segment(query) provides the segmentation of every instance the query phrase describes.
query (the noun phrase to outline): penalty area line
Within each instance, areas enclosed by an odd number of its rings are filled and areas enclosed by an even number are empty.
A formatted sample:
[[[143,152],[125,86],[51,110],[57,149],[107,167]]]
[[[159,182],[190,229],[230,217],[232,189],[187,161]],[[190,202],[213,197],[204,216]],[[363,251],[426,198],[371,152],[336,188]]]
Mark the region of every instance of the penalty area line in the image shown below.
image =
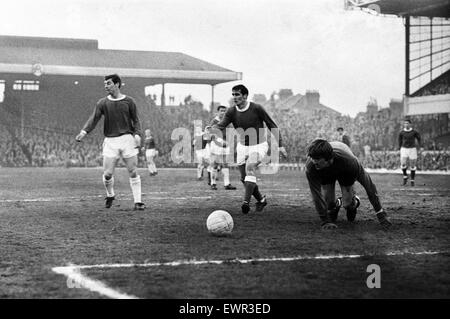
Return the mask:
[[[383,256],[419,255],[430,255],[443,254],[448,252],[436,251],[408,252],[403,252],[389,252],[382,254],[372,254],[368,255],[354,254],[345,255],[341,254],[335,255],[298,256],[288,257],[273,257],[259,258],[241,259],[211,260],[198,260],[194,259],[190,260],[183,260],[168,262],[158,262],[135,264],[136,263],[118,264],[107,264],[83,265],[75,266],[81,269],[116,268],[146,267],[169,266],[193,265],[214,264],[219,264],[238,263],[243,264],[257,262],[297,261],[302,260],[322,260],[343,259],[347,259],[368,257]]]
[[[395,252],[389,252],[382,254],[371,254],[367,255],[359,254],[349,254],[305,256],[281,257],[254,258],[248,259],[206,260],[183,260],[168,262],[135,263],[113,264],[75,265],[56,267],[52,268],[53,272],[66,276],[68,287],[84,288],[110,298],[117,299],[139,299],[137,297],[123,293],[109,287],[100,281],[91,279],[87,276],[82,274],[80,270],[93,269],[107,269],[130,268],[145,268],[165,266],[173,267],[187,265],[196,265],[215,264],[217,265],[235,263],[240,264],[245,264],[259,262],[288,262],[304,260],[322,260],[345,259],[354,259],[366,257],[385,256],[420,255],[436,255],[450,253],[447,251],[422,251],[418,252],[400,251]]]
[[[64,267],[56,267],[52,268],[52,272],[63,275],[67,277],[66,283],[68,288],[84,288],[88,290],[113,299],[138,299],[137,297],[123,293],[109,287],[102,282],[97,280],[92,279],[82,274],[78,266],[68,266]]]

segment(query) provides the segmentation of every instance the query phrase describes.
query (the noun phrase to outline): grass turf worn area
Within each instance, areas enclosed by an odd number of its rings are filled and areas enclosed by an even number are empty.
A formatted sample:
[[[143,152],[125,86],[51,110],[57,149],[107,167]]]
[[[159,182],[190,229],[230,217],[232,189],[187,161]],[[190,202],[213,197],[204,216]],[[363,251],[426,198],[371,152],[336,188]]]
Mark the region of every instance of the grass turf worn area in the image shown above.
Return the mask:
[[[281,171],[273,175],[259,175],[258,183],[262,193],[267,195],[268,204],[262,212],[255,213],[253,198],[250,214],[242,215],[240,208],[244,191],[236,170],[231,170],[231,180],[238,190],[225,190],[221,179],[215,192],[203,181],[197,181],[195,170],[160,170],[158,176],[149,176],[147,170],[141,169],[143,200],[148,208],[143,211],[134,211],[127,170],[118,168],[115,177],[116,199],[110,209],[104,208],[105,192],[101,181],[102,169],[0,168],[0,236],[2,248],[0,264],[0,298],[105,298],[109,297],[164,298],[450,298],[449,247],[450,176],[441,175],[417,175],[415,187],[401,186],[402,176],[392,174],[371,174],[383,204],[393,223],[391,230],[384,231],[378,223],[363,188],[357,183],[355,189],[362,202],[355,223],[346,222],[345,209],[340,210],[337,230],[323,231],[313,206],[304,172],[298,171]],[[220,209],[228,211],[234,219],[234,230],[229,237],[214,237],[207,232],[206,219],[211,212]],[[368,289],[369,265],[379,265],[380,288]]]

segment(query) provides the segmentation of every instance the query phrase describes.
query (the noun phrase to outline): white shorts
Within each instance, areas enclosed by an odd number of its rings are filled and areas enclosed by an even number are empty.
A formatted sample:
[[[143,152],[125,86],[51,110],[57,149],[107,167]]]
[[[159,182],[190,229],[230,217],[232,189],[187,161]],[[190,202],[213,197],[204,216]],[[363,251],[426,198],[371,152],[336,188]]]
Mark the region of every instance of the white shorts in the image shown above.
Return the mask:
[[[157,156],[157,150],[155,149],[147,149],[145,153],[147,159],[148,158],[152,158],[156,156]]]
[[[212,142],[210,147],[210,151],[211,155],[226,155],[230,154],[230,148],[229,146],[225,147],[225,148],[218,145]]]
[[[207,146],[203,149],[197,150],[195,152],[196,154],[197,160],[200,164],[203,160],[209,160],[210,154],[209,146]]]
[[[136,141],[133,135],[129,134],[125,134],[117,137],[105,137],[103,144],[103,157],[116,158],[116,157],[129,158],[138,155],[139,151],[136,144]]]
[[[400,152],[400,157],[403,158],[408,158],[412,160],[416,160],[417,158],[417,150],[414,146],[414,148],[409,148],[401,147]]]
[[[268,150],[269,147],[267,142],[264,142],[259,144],[247,146],[243,145],[240,143],[237,144],[237,165],[241,165],[245,163],[251,153],[256,153],[258,154],[258,160],[262,160],[267,154]]]

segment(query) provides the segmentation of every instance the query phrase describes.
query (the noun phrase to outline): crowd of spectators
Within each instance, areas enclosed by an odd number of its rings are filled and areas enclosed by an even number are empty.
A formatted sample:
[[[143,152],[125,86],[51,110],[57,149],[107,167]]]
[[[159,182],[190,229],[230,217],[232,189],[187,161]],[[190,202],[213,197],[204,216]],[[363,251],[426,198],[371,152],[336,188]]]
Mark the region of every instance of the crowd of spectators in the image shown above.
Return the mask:
[[[306,146],[317,137],[335,141],[338,138],[336,128],[343,127],[350,138],[352,151],[361,159],[366,167],[375,168],[399,169],[399,159],[397,139],[403,121],[389,112],[361,113],[354,118],[333,113],[322,110],[304,114],[286,110],[281,111],[269,108],[268,111],[279,126],[289,158],[282,161],[292,163],[304,163],[306,159]],[[74,139],[80,128],[77,124],[63,130],[37,124],[23,128],[18,125],[7,127],[4,123],[0,123],[0,133],[3,137],[0,142],[0,166],[32,166],[89,167],[102,165],[101,151],[103,139],[101,124],[79,144]],[[172,131],[177,128],[185,128],[192,136],[194,131],[194,121],[201,121],[204,127],[214,115],[205,110],[202,104],[188,96],[182,105],[161,107],[154,104],[152,99],[137,101],[145,105],[141,112],[142,129],[151,128],[159,154],[155,159],[157,167],[194,167],[196,163],[174,163],[171,158],[173,147],[177,141],[172,139]],[[415,121],[414,126],[422,135],[424,151],[419,154],[418,167],[423,170],[447,170],[450,150],[434,143],[434,138],[441,132],[429,128],[443,126],[435,125],[438,118],[426,117],[421,120]],[[139,165],[143,168],[146,159],[141,153]]]
[[[439,78],[423,88],[417,91],[414,95],[415,96],[427,96],[431,95],[450,94],[450,72],[448,72],[444,74]]]
[[[89,143],[79,143],[75,142],[73,135],[69,132],[56,131],[51,128],[33,128],[29,127],[24,129],[16,128],[12,130],[6,130],[4,126],[0,126],[0,133],[4,138],[0,144],[0,166],[16,167],[25,166],[45,167],[46,166],[55,167],[59,166],[63,167],[78,166],[97,166],[102,165],[102,160],[100,152],[102,141],[99,135],[93,134]]]

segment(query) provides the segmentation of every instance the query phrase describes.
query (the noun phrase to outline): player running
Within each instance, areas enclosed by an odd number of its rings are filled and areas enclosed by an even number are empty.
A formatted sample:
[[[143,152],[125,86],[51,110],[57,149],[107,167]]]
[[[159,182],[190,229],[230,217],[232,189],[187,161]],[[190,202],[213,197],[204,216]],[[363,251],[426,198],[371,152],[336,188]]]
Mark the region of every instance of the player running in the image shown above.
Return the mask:
[[[192,145],[193,145],[196,157],[196,161],[198,162],[197,169],[197,179],[202,181],[203,177],[203,173],[204,169],[208,167],[209,165],[210,150],[209,149],[210,136],[207,132],[203,132],[201,127],[195,127],[194,136]],[[210,171],[208,169],[208,185],[210,185],[211,175]]]
[[[76,141],[80,142],[83,138],[93,130],[102,116],[104,116],[104,135],[105,137],[103,145],[103,183],[107,193],[105,207],[110,208],[115,198],[114,185],[114,173],[116,165],[121,157],[127,168],[129,175],[129,180],[134,200],[134,210],[144,210],[145,206],[141,199],[141,180],[136,170],[138,162],[138,157],[141,141],[140,121],[139,121],[137,109],[134,99],[121,93],[120,89],[122,81],[120,77],[116,74],[104,76],[104,87],[108,95],[98,101],[91,116],[89,118],[80,132],[76,137]]]
[[[231,123],[238,132],[239,140],[237,147],[237,163],[245,189],[244,199],[241,208],[244,214],[249,213],[251,196],[253,195],[257,201],[256,206],[256,211],[262,211],[267,204],[267,198],[260,193],[256,177],[256,171],[258,166],[267,155],[269,147],[266,134],[261,134],[260,130],[265,132],[264,123],[274,136],[279,136],[278,145],[272,145],[272,148],[278,146],[281,153],[286,157],[286,152],[282,144],[281,136],[277,133],[278,127],[261,105],[247,101],[249,91],[244,85],[237,85],[232,88],[232,95],[235,105],[227,110],[222,120],[213,127],[222,131],[226,129]]]
[[[232,186],[230,182],[229,169],[228,164],[226,158],[231,152],[230,148],[226,142],[226,130],[224,130],[224,135],[220,138],[216,138],[212,137],[210,144],[210,151],[211,183],[211,187],[213,190],[217,190],[216,182],[217,176],[220,170],[223,176],[224,188],[227,190],[236,190],[236,187]],[[219,123],[223,118],[228,107],[221,105],[217,106],[217,113],[210,125],[213,126]]]
[[[353,186],[356,180],[363,186],[374,209],[379,222],[383,227],[388,228],[391,224],[387,217],[386,213],[383,209],[378,196],[377,190],[370,177],[348,146],[341,142],[328,142],[322,139],[315,139],[308,147],[307,152],[308,158],[306,164],[306,174],[315,207],[322,221],[322,229],[332,229],[337,228],[336,222],[341,205],[346,209],[348,221],[354,221],[357,213],[357,209],[360,205],[360,200],[355,194]],[[335,193],[335,184],[337,180],[341,186],[342,196],[336,200]]]
[[[408,177],[407,171],[408,165],[408,158],[409,160],[411,175],[411,186],[415,186],[415,177],[417,157],[417,148],[420,148],[421,140],[420,134],[412,128],[411,121],[408,119],[404,119],[404,126],[403,130],[399,133],[398,140],[400,151],[400,157],[401,167],[403,174],[403,185],[407,185]],[[417,145],[415,144],[417,139]]]

